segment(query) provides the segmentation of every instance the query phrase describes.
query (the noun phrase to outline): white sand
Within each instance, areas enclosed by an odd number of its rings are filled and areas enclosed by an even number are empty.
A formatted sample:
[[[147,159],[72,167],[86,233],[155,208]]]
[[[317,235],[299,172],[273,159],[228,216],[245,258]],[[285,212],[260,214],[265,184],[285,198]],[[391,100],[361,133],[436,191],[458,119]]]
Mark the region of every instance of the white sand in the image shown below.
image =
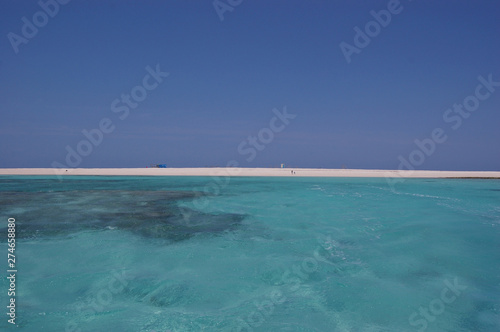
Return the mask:
[[[335,169],[277,168],[219,168],[215,167],[213,168],[73,168],[64,169],[46,168],[0,168],[0,175],[81,175],[94,176],[92,175],[122,176],[126,175],[131,176],[273,176],[280,177],[284,176],[305,177],[381,177],[406,178],[500,178],[500,172],[496,171],[435,171],[383,170],[343,169]],[[296,174],[291,174],[293,170]]]

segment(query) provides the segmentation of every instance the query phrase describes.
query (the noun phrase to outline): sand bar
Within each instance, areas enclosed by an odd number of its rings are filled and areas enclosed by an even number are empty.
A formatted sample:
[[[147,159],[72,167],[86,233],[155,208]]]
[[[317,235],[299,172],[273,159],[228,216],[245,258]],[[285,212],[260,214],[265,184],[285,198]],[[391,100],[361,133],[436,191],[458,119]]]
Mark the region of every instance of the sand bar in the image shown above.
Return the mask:
[[[57,175],[112,176],[259,176],[266,177],[270,176],[277,177],[379,177],[408,178],[500,178],[500,171],[459,171],[403,170],[383,170],[361,169],[327,169],[305,168],[241,168],[233,167],[229,168],[221,167],[213,167],[209,168],[70,168],[66,169],[46,168],[0,168],[0,175]]]

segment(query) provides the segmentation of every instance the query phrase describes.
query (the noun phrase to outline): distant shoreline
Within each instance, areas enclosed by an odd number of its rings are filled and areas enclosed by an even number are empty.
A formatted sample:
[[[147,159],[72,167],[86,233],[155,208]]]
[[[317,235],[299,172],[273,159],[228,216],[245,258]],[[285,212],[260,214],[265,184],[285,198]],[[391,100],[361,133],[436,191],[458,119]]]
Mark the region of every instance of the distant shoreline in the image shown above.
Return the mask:
[[[48,176],[52,175],[57,176],[73,175],[90,176],[220,176],[267,177],[354,177],[393,178],[440,178],[463,179],[500,179],[500,171],[460,171],[406,170],[381,170],[359,169],[325,169],[303,168],[245,168],[207,167],[205,168],[70,168],[66,169],[46,168],[0,168],[0,175],[41,175]]]

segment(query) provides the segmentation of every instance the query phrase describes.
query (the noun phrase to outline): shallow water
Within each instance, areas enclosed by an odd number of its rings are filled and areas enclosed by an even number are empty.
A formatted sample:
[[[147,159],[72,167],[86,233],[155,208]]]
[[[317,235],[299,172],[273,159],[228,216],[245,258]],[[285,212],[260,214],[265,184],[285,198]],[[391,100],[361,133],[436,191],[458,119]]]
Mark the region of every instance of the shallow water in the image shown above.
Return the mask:
[[[19,331],[359,331],[500,331],[500,180],[482,180],[408,179],[391,190],[384,179],[326,178],[230,178],[190,177],[65,177],[62,182],[50,177],[0,177],[0,217],[6,222],[9,217],[16,218],[17,298],[17,322]],[[7,303],[8,280],[4,277],[0,283],[2,303]],[[2,228],[0,242],[6,256],[7,228]],[[4,313],[0,328],[11,327]],[[5,258],[1,263],[3,270],[8,270]]]

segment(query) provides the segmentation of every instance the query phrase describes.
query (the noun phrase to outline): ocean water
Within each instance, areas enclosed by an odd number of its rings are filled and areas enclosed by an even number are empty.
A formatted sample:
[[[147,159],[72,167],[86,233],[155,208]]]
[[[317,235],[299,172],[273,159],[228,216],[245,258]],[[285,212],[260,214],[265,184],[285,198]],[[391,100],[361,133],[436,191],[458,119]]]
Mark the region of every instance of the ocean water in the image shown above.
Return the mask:
[[[408,179],[391,190],[384,178],[257,178],[164,177],[66,177],[61,182],[53,177],[20,177],[0,176],[0,239],[2,275],[7,276],[7,218],[16,218],[16,329],[8,321],[7,311],[9,280],[1,278],[0,297],[3,309],[0,330],[33,331],[342,331],[376,332],[383,331],[500,331],[500,180]]]

